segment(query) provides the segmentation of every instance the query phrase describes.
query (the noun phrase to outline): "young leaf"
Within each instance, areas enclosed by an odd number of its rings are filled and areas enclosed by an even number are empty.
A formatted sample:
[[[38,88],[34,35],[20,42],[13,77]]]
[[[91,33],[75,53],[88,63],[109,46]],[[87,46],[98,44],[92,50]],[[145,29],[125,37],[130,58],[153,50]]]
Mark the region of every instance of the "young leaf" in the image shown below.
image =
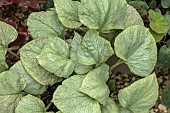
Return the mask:
[[[38,57],[37,55],[38,62],[40,65],[50,72],[55,74],[55,75],[59,77],[63,77],[67,78],[70,74],[71,75],[74,69],[75,65],[73,60],[69,59],[70,49],[68,44],[63,40],[57,37],[58,38],[53,38],[53,41],[46,43],[40,55]]]
[[[78,7],[80,3],[81,2],[69,0],[54,0],[54,2],[55,8],[58,14],[59,18],[63,25],[69,28],[77,28],[81,26],[81,23],[79,22],[78,11]]]
[[[162,70],[168,71],[168,70],[170,67],[170,46],[163,45],[160,49],[159,52],[158,58],[158,62],[157,62],[159,66],[160,66],[164,69]]]
[[[101,105],[101,107],[102,113],[119,113],[118,110],[117,106],[113,99],[111,98],[109,98],[105,106]]]
[[[146,113],[147,113],[152,106],[153,106],[156,101],[158,97],[158,85],[155,73],[150,75],[142,79],[137,81],[129,86],[119,91],[118,98],[120,103],[122,107],[130,110],[134,113],[145,113],[144,111],[148,111]]]
[[[82,93],[78,91],[84,78],[84,76],[80,75],[75,75],[69,78],[64,81],[63,81],[62,85],[57,88],[53,95],[53,100],[54,104],[61,112],[66,113],[101,113],[101,109],[99,104],[95,99],[91,98],[85,94]]]
[[[169,26],[168,22],[165,18],[164,16],[159,13],[154,11],[155,10],[149,10],[149,15],[151,19],[150,22],[150,26],[152,29],[154,31],[159,34],[165,33],[168,32],[169,28]]]
[[[30,42],[23,46],[20,50],[21,61],[25,69],[31,77],[37,81],[39,83],[43,85],[50,85],[48,84],[52,85],[56,83],[61,81],[61,78],[58,77],[49,72],[42,67],[38,64],[38,60],[36,58],[41,52],[45,44],[49,42],[53,42],[54,38],[55,37],[51,37],[49,38],[38,38]]]
[[[161,0],[161,4],[163,8],[169,8],[170,6],[170,0]]]
[[[60,36],[60,38],[65,29],[63,25],[59,22],[57,14],[53,11],[45,11],[47,12],[41,11],[43,12],[37,12],[31,13],[31,14],[28,19],[27,22],[27,23],[29,30],[30,35],[31,33],[32,38],[40,38],[53,37]]]
[[[143,27],[144,24],[142,19],[140,15],[136,10],[135,8],[130,5],[127,5],[127,8],[125,20],[125,28],[126,28],[133,25],[142,25]]]
[[[19,61],[11,67],[10,70],[16,71],[17,72],[21,75],[22,75],[26,82],[26,87],[24,89],[25,92],[36,95],[38,94],[42,94],[46,91],[47,87],[48,86],[44,86],[39,83],[36,81],[27,73],[22,64],[21,61]]]
[[[25,88],[26,84],[26,83],[23,77],[19,75],[19,73],[9,70],[1,73],[0,74],[0,113],[14,113],[16,107],[22,96],[21,91]]]
[[[165,106],[166,104],[166,107],[170,107],[170,95],[169,97],[170,91],[170,82],[168,82],[168,83],[164,90],[163,89],[162,97],[162,101]]]
[[[127,5],[126,0],[81,0],[81,2],[78,11],[79,9],[79,16],[80,22],[91,29],[98,29],[103,32],[108,31],[114,29],[123,29],[124,27],[124,21],[126,13]]]
[[[26,95],[28,96],[24,96],[18,104],[18,106],[16,108],[15,113],[24,113],[22,112],[27,113],[46,113],[45,106],[43,102],[43,101],[36,97],[31,95]]]
[[[71,50],[70,57],[75,63],[75,67],[74,71],[78,74],[84,74],[88,72],[93,69],[93,66],[83,65],[78,62],[77,53],[79,45],[81,45],[82,40],[82,36],[77,33],[75,33],[73,40],[71,44]]]
[[[156,33],[156,32],[151,29],[149,29],[150,33],[152,34],[155,39],[156,42],[158,42],[162,40],[165,35],[165,33],[161,34]]]
[[[110,56],[114,54],[114,52],[111,46],[110,42],[101,37],[100,37],[98,32],[93,30],[91,30],[87,32],[84,37],[82,41],[82,44],[79,46],[77,54],[78,58],[78,62],[81,64],[86,65],[92,65],[96,64],[99,65],[107,60]]]
[[[129,27],[119,34],[116,38],[114,43],[116,55],[123,60],[129,67],[132,72],[140,76],[146,76],[150,74],[153,70],[155,66],[157,59],[157,49],[154,37],[151,34],[148,29],[142,26],[138,25],[134,25],[134,26]]]
[[[142,17],[143,16],[147,15],[147,14],[149,7],[146,2],[139,0],[138,1],[136,0],[134,1],[130,1],[129,4],[135,8],[139,13]]]
[[[106,104],[108,100],[110,91],[107,85],[106,84],[107,81],[109,77],[109,66],[105,64],[100,64],[102,65],[97,68],[93,70],[88,73],[87,74],[84,79],[82,83],[80,89],[79,87],[79,91],[86,94],[92,98],[97,100],[100,104],[106,105]],[[99,93],[96,93],[97,92]]]

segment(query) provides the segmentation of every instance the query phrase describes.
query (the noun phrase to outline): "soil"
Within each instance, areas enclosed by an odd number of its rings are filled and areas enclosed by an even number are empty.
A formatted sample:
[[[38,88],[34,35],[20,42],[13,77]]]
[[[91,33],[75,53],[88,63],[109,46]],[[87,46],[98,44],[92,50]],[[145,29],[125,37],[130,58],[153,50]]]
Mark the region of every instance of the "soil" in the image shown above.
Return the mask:
[[[16,4],[12,4],[10,5],[1,7],[0,10],[0,20],[4,21],[5,18],[6,20],[6,22],[14,26],[18,25],[16,27],[19,33],[20,32],[23,30],[23,23],[26,23],[26,21],[30,13],[35,12],[42,10],[43,10],[43,4],[42,7],[39,9],[33,9],[29,7],[25,6],[21,6]],[[126,65],[120,65],[114,69],[110,79],[115,79],[116,81],[116,86],[111,92],[111,97],[116,98],[117,98],[118,91],[123,88],[130,85],[132,83],[141,78],[137,76],[136,76],[131,73]],[[162,90],[164,89],[168,82],[170,76],[170,72],[167,74],[163,73],[163,71],[158,67],[154,69],[157,75],[159,86],[159,94],[160,94],[158,99],[154,106],[150,109],[150,113],[166,113],[169,111],[168,110],[161,102],[161,98]],[[13,51],[17,56],[13,55],[9,53],[6,54],[7,62],[9,66],[11,66],[16,63],[19,59],[19,55],[18,50],[20,48],[25,44],[31,40],[33,40],[32,39],[29,34],[23,35],[23,34],[18,36],[17,40],[9,44],[9,48],[10,47],[14,48]],[[47,90],[42,96],[42,100],[44,101],[45,105],[48,105],[49,104],[51,99],[52,99],[52,94],[59,84],[55,84],[47,89]],[[115,56],[112,56],[108,61],[107,63],[110,65],[116,62],[119,59]],[[158,48],[159,50],[160,46],[164,44],[165,42],[169,37],[165,37],[161,42],[157,43]],[[57,109],[53,104],[49,107],[48,111],[52,111],[56,112],[58,110]],[[72,35],[69,34],[66,34],[66,38],[68,38]]]

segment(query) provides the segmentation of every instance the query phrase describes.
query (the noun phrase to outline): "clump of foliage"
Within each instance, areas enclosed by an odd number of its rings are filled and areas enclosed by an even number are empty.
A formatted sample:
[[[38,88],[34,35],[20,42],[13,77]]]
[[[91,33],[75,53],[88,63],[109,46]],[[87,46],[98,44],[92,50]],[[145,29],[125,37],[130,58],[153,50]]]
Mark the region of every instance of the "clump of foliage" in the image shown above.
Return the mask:
[[[41,113],[46,113],[47,108],[39,96],[45,92],[49,85],[53,85],[62,81],[62,84],[58,86],[53,95],[53,99],[50,101],[60,110],[56,113],[148,113],[150,108],[153,106],[158,97],[158,85],[155,73],[152,73],[157,61],[157,50],[155,38],[151,33],[149,29],[145,27],[141,17],[137,10],[126,2],[126,0],[102,0],[104,1],[88,0],[75,1],[69,0],[54,0],[54,8],[45,11],[32,13],[27,20],[28,30],[33,39],[19,50],[21,60],[19,61],[8,70],[8,68],[5,62],[5,53],[10,50],[7,45],[18,36],[14,28],[0,21],[0,48],[1,54],[0,59],[2,63],[0,65],[0,97],[2,98],[0,101],[0,112],[7,113],[35,113],[38,111]],[[111,72],[116,66],[123,63],[125,63],[134,74],[143,78],[135,82],[129,86],[119,91],[118,98],[118,102],[109,96],[110,92],[109,87],[107,83]],[[155,21],[150,23],[151,29],[160,34],[167,33],[169,29],[168,22]],[[110,67],[105,62],[115,53],[119,58],[118,62]],[[150,9],[149,14],[152,20],[159,17],[164,21],[163,17]],[[74,31],[73,36],[68,39],[65,38],[65,34],[70,29]],[[165,25],[167,24],[166,28],[158,29],[162,24]]]

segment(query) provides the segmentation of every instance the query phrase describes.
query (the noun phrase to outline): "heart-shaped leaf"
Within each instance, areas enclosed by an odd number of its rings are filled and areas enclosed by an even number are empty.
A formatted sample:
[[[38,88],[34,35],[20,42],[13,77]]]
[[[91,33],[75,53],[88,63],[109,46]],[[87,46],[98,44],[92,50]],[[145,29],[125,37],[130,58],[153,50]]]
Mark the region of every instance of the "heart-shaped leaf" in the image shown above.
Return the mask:
[[[101,105],[101,107],[102,113],[119,113],[118,110],[118,108],[116,104],[112,98],[109,98],[105,106]]]
[[[77,56],[78,54],[78,61],[80,64],[87,65],[92,65],[96,64],[99,65],[107,60],[110,56],[114,54],[114,52],[111,46],[110,42],[105,39],[101,37],[100,37],[98,32],[93,30],[91,30],[87,32],[84,37],[81,44],[78,49]]]
[[[22,96],[22,95],[21,91],[25,88],[26,84],[26,83],[23,77],[19,75],[20,74],[14,71],[9,70],[1,73],[0,74],[0,113],[14,113],[16,107]]]
[[[81,4],[77,1],[67,0],[54,0],[54,2],[55,8],[58,14],[59,18],[63,25],[69,28],[77,28],[81,26],[81,23],[79,22],[78,11],[78,5]]]
[[[114,29],[123,29],[124,27],[124,21],[126,13],[127,5],[126,0],[81,0],[81,2],[79,8],[79,16],[80,22],[91,29],[98,29],[103,32],[108,31]]]
[[[127,5],[127,8],[125,20],[125,28],[126,28],[133,25],[142,25],[143,27],[144,24],[142,19],[140,15],[136,10],[135,8],[130,5]]]
[[[149,15],[151,19],[150,22],[150,26],[152,30],[159,34],[165,33],[168,32],[169,28],[169,26],[168,22],[163,15],[160,14],[162,13],[156,12],[153,10],[149,10]]]
[[[43,67],[50,72],[55,74],[55,75],[59,77],[63,77],[67,78],[70,74],[71,75],[74,69],[75,65],[73,60],[69,59],[70,53],[70,49],[68,44],[63,40],[59,38],[53,38],[53,41],[46,43],[40,55],[38,56],[37,57],[39,64]]]
[[[71,44],[71,50],[70,57],[75,63],[75,67],[74,71],[78,74],[84,74],[88,72],[93,69],[93,66],[85,65],[83,65],[78,62],[77,53],[79,45],[81,45],[82,40],[82,36],[77,33],[75,33],[74,37]]]
[[[118,98],[120,103],[122,107],[128,109],[134,113],[148,113],[150,108],[154,105],[158,97],[158,85],[155,73],[150,75],[144,78],[139,80],[127,87],[119,91]]]
[[[37,59],[36,58],[41,52],[45,44],[49,42],[54,42],[52,41],[56,38],[53,37],[49,37],[51,38],[38,38],[30,42],[23,46],[20,50],[21,61],[25,69],[32,78],[34,79],[39,83],[43,85],[50,85],[48,84],[52,85],[56,83],[61,81],[61,78],[58,77],[49,72],[41,66],[39,64]]]
[[[157,50],[156,43],[154,38],[149,31],[149,29],[139,25],[135,25],[130,27],[129,27],[122,32],[116,37],[114,45],[115,47],[115,51],[116,55],[124,61],[129,67],[132,72],[140,76],[146,76],[150,74],[153,70],[155,66],[157,59]]]
[[[85,94],[82,93],[78,91],[84,78],[84,76],[82,75],[75,75],[69,78],[64,81],[63,81],[62,85],[57,88],[53,95],[53,100],[54,104],[61,112],[66,113],[101,113],[101,109],[99,104],[96,99],[91,98]]]
[[[26,87],[24,89],[25,92],[36,95],[38,94],[42,94],[46,91],[47,87],[47,86],[42,85],[36,81],[27,73],[22,64],[21,61],[19,61],[11,67],[10,70],[16,71],[16,72],[20,73],[20,76],[21,74],[24,78],[26,82]]]
[[[24,96],[18,104],[18,106],[16,108],[15,113],[24,113],[22,112],[27,113],[46,113],[45,106],[43,102],[43,101],[36,97],[31,95],[26,95],[28,96]]]
[[[61,38],[62,34],[62,31],[63,33],[65,29],[64,27],[59,21],[57,14],[53,11],[45,11],[47,12],[41,11],[43,12],[37,12],[31,13],[31,14],[28,19],[27,21],[28,29],[29,27],[29,32],[34,39],[36,38],[40,38],[53,37],[60,36]]]
[[[100,64],[102,65],[97,68],[93,70],[88,73],[87,74],[84,79],[79,90],[80,92],[81,90],[81,92],[86,94],[92,98],[96,99],[100,104],[106,105],[107,102],[109,97],[110,91],[107,85],[106,84],[106,83],[109,78],[109,66],[105,64]],[[99,93],[96,93],[97,92]]]

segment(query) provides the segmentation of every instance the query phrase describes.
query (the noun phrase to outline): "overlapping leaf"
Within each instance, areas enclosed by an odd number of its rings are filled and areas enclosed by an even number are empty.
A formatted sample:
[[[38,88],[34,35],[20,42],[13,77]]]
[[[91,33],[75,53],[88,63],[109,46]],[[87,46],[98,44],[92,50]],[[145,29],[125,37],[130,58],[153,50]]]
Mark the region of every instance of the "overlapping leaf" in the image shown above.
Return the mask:
[[[104,62],[112,55],[113,55],[114,52],[110,44],[110,42],[101,37],[100,37],[98,32],[93,30],[91,30],[87,32],[84,37],[82,41],[82,44],[79,46],[77,54],[78,56],[78,61],[80,64],[87,65],[92,65],[96,64],[98,65]]]
[[[80,86],[79,91],[88,95],[92,98],[97,100],[100,104],[106,105],[106,104],[108,100],[110,91],[109,90],[108,85],[107,87],[106,83],[109,78],[109,66],[105,64],[101,64],[99,67],[93,70],[88,73],[87,74],[82,82],[81,87]]]
[[[154,105],[158,97],[158,85],[155,73],[150,75],[142,79],[137,81],[129,86],[121,90],[120,90],[118,95],[119,101],[122,107],[128,109],[133,113],[148,113],[150,108]],[[125,113],[124,111],[123,113]]]
[[[130,27],[129,27],[119,34],[116,38],[114,43],[116,55],[124,61],[129,67],[132,72],[140,76],[146,76],[150,74],[153,70],[155,66],[157,59],[157,50],[155,40],[154,38],[149,31],[149,29],[139,25],[135,25]]]
[[[39,64],[43,67],[50,72],[55,74],[55,75],[59,77],[63,77],[67,78],[68,76],[72,74],[73,70],[74,70],[75,64],[73,60],[69,59],[70,53],[70,49],[68,44],[63,40],[57,37],[58,38],[53,38],[53,41],[46,43],[40,55],[38,56],[37,57]]]
[[[90,71],[91,69],[92,71],[93,66],[83,65],[78,62],[77,53],[79,45],[81,45],[82,40],[82,36],[81,36],[77,33],[75,33],[73,40],[71,44],[71,50],[70,57],[75,63],[75,67],[74,71],[78,74],[84,74]]]
[[[168,11],[167,13],[166,11],[165,17],[169,25],[169,29],[168,33],[170,36],[170,11]]]
[[[63,81],[62,85],[57,88],[53,95],[53,100],[54,104],[61,112],[66,113],[101,113],[101,109],[99,103],[94,99],[78,91],[84,78],[84,76],[80,75],[75,75],[69,78],[64,81]]]
[[[78,11],[78,7],[80,3],[81,2],[69,0],[54,0],[54,2],[55,8],[59,17],[59,18],[63,25],[69,28],[77,28],[81,26],[81,23],[79,22]]]
[[[135,8],[130,5],[127,5],[127,8],[125,20],[125,26],[124,24],[125,28],[126,28],[133,25],[142,25],[143,27],[144,24],[142,19],[139,13],[137,12]]]
[[[21,91],[25,88],[26,84],[26,83],[23,77],[19,75],[19,73],[12,71],[7,71],[0,73],[0,113],[14,113],[16,107],[22,96]]]
[[[80,22],[91,29],[98,29],[103,32],[108,31],[114,29],[123,29],[124,27],[124,21],[126,13],[127,5],[126,0],[81,0],[81,2],[78,10],[79,12],[79,16]]]
[[[27,73],[22,64],[21,61],[18,61],[17,63],[13,65],[10,69],[11,70],[18,72],[22,77],[23,75],[24,80],[25,78],[26,84],[26,88],[25,86],[24,91],[30,94],[35,94],[33,95],[42,94],[46,91],[47,87],[47,86],[42,85],[36,81]]]
[[[41,66],[39,64],[37,59],[36,58],[41,52],[45,44],[49,42],[53,42],[54,38],[52,37],[50,38],[39,38],[32,41],[28,43],[20,49],[20,54],[22,63],[26,71],[30,74],[33,79],[34,79],[39,83],[43,85],[49,85],[49,84],[51,85],[57,82],[61,81],[61,78],[58,77],[49,72]]]
[[[165,106],[166,104],[166,107],[170,107],[170,95],[169,97],[170,91],[170,82],[168,82],[168,83],[164,90],[163,89],[162,97],[162,101]]]
[[[47,12],[41,11],[43,12],[35,12],[30,15],[28,19],[27,23],[29,30],[30,35],[31,33],[32,38],[41,38],[52,37],[61,36],[65,29],[64,27],[59,21],[57,14],[53,11],[45,11]]]

